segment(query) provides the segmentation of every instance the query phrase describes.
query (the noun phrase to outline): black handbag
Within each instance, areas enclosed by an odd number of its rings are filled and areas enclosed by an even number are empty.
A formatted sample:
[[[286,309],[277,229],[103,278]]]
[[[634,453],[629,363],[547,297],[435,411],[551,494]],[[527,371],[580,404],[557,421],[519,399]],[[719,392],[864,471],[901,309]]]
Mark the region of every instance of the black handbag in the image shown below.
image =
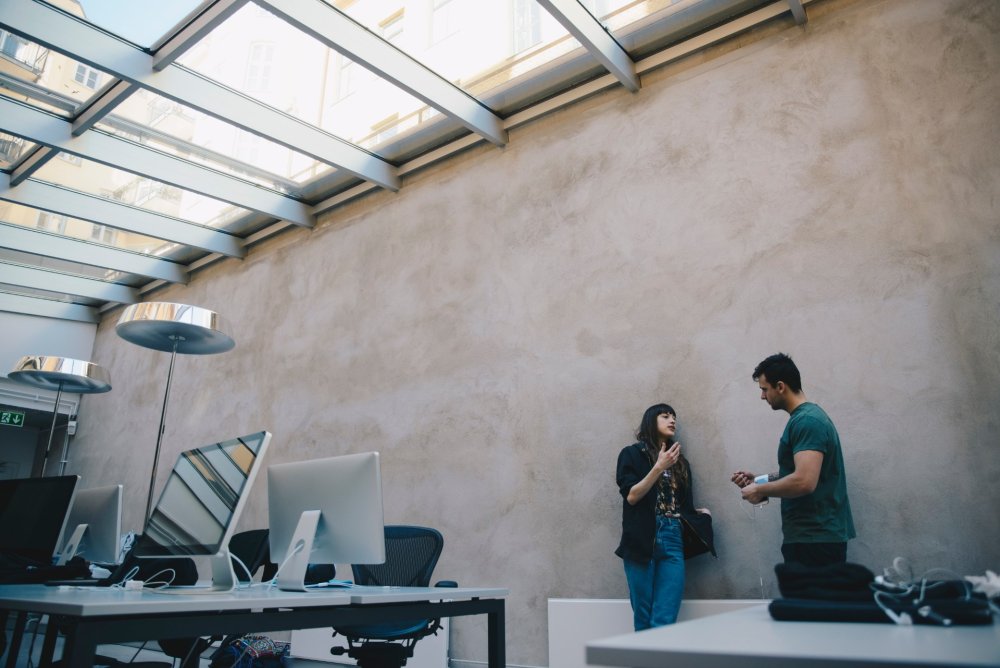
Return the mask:
[[[711,515],[704,513],[696,513],[692,515],[682,515],[681,519],[684,560],[709,552],[717,557],[714,547],[714,535]]]

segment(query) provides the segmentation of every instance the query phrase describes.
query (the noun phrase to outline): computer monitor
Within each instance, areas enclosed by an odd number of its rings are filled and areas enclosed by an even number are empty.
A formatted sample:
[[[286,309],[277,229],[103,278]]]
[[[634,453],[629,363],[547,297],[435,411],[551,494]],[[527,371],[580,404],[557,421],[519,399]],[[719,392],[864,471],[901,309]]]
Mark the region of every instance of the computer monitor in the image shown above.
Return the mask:
[[[73,500],[61,539],[58,544],[62,546],[58,562],[61,566],[78,554],[84,556],[88,561],[103,564],[118,564],[120,545],[122,506],[122,484],[77,491]]]
[[[0,480],[0,557],[23,559],[42,565],[50,565],[66,522],[68,510],[73,500],[80,476],[74,475],[66,476]]]
[[[236,580],[228,550],[228,544],[267,449],[272,434],[263,431],[182,452],[177,461],[133,551],[136,557],[144,558],[176,556],[209,557],[212,567],[212,586],[204,591],[228,591],[235,587]]]
[[[379,455],[376,451],[293,463],[271,465],[268,470],[269,541],[271,560],[279,564],[278,585],[282,590],[305,591],[305,572],[309,563],[372,564],[385,562],[384,523]]]

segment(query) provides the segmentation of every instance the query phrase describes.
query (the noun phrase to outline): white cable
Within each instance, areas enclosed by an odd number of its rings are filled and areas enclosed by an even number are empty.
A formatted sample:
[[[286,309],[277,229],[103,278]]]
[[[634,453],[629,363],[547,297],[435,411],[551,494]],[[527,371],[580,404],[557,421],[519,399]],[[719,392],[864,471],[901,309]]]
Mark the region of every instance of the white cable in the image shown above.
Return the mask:
[[[230,557],[238,563],[246,574],[248,578],[248,583],[244,588],[250,588],[252,585],[253,576],[249,569],[243,561],[238,557],[236,555],[230,554]],[[239,587],[239,582],[237,582],[237,589]],[[240,579],[237,577],[237,581]]]
[[[296,546],[282,561],[278,567],[272,579],[267,582],[267,590],[270,590],[275,584],[280,573],[293,556],[301,552],[304,547],[304,543],[299,542]]]
[[[168,588],[176,578],[176,571],[171,568],[165,568],[155,573],[146,580],[145,583],[144,588],[153,589]],[[164,573],[170,572],[169,580],[163,581],[159,581],[155,580],[156,577]]]
[[[124,587],[124,583],[130,580],[135,575],[139,572],[139,567],[134,565],[120,581],[111,585],[112,588],[116,588],[120,589]]]
[[[756,521],[756,513],[759,506],[752,504],[752,510],[748,511],[744,506],[746,502],[743,501],[742,497],[739,497],[738,504],[742,513],[746,515],[751,521],[751,532],[754,538],[755,550],[754,549],[755,559],[755,563],[758,577],[761,596],[761,600],[767,600],[765,595],[763,577],[763,570],[761,564],[761,546],[760,537],[755,527]]]

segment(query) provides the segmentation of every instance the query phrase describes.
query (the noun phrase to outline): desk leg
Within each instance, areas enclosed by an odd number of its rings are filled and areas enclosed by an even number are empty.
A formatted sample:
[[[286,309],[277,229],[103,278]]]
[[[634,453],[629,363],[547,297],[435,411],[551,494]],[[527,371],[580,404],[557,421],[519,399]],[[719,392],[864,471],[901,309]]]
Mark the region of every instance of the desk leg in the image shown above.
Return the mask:
[[[506,668],[505,645],[505,603],[503,599],[499,599],[497,609],[488,613],[488,662],[489,668]]]
[[[16,613],[15,624],[12,636],[8,645],[8,654],[6,664],[6,668],[16,668],[22,641],[25,630],[28,613],[22,612]],[[4,628],[6,628],[6,619],[9,613],[4,613]]]
[[[93,640],[94,634],[76,624],[72,624],[64,629],[65,635],[63,654],[64,665],[68,668],[92,668],[96,651],[96,644]],[[42,662],[42,666],[48,665]]]
[[[57,619],[50,615],[46,629],[39,663],[39,667],[46,668],[52,665],[55,646],[59,632]]]

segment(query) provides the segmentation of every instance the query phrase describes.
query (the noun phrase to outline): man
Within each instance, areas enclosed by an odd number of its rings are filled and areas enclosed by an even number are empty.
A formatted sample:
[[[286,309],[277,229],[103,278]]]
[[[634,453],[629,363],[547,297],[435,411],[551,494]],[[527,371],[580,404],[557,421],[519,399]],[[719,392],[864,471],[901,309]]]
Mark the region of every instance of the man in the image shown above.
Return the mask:
[[[778,473],[758,476],[746,471],[736,471],[730,479],[740,488],[743,499],[757,505],[770,497],[781,498],[783,542],[782,554],[786,563],[795,562],[809,566],[821,566],[846,562],[846,542],[856,535],[846,487],[846,477],[839,435],[831,420],[819,406],[808,401],[802,389],[799,371],[789,356],[779,353],[764,359],[753,372],[753,379],[758,382],[762,398],[775,410],[785,410],[790,416],[780,440],[777,454],[779,468]]]

